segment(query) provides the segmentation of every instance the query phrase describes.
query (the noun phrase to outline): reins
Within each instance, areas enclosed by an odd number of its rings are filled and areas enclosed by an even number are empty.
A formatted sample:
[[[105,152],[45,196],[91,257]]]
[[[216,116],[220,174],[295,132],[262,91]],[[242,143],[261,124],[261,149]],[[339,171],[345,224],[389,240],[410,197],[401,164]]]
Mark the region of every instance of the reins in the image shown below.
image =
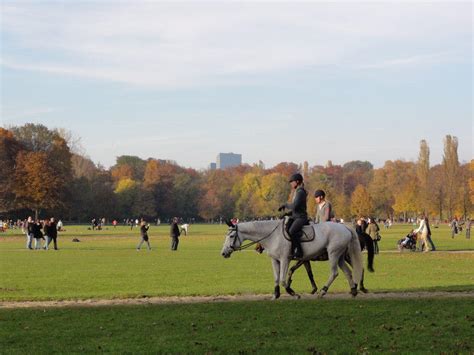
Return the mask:
[[[279,222],[276,226],[269,234],[262,238],[256,241],[249,242],[248,244],[242,245],[240,247],[236,248],[232,245],[232,249],[235,251],[240,251],[249,248],[249,247],[258,243],[265,239],[266,239],[272,235],[279,226],[280,224]],[[235,225],[236,236],[236,240],[238,237],[238,227],[239,226]],[[235,244],[235,239],[234,242]]]

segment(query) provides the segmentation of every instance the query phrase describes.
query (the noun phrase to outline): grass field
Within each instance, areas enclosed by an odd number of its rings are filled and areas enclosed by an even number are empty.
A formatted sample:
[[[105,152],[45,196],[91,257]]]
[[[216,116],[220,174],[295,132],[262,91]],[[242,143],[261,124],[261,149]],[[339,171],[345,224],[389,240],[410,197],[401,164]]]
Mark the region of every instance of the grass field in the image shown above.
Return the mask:
[[[322,299],[273,302],[227,302],[192,304],[173,304],[133,306],[11,309],[0,309],[0,353],[69,353],[90,352],[133,353],[323,353],[374,353],[385,352],[408,353],[472,353],[474,349],[472,331],[474,327],[474,298],[412,299],[366,299],[362,296],[353,300]],[[227,227],[215,225],[191,225],[189,236],[182,237],[178,252],[169,251],[168,226],[150,227],[151,251],[134,249],[139,240],[138,230],[121,227],[92,232],[85,226],[66,226],[67,231],[59,235],[59,251],[25,250],[25,237],[15,230],[0,234],[0,301],[133,298],[147,296],[179,296],[245,294],[270,294],[274,288],[270,259],[251,250],[235,253],[229,260],[219,256]],[[389,230],[382,230],[381,252],[375,259],[375,273],[366,275],[366,286],[374,293],[388,291],[402,292],[439,290],[444,291],[474,291],[474,253],[452,251],[474,250],[474,245],[462,235],[452,239],[446,225],[434,230],[433,239],[439,251],[431,253],[396,252],[396,241],[408,233],[412,226],[398,225]],[[322,287],[328,276],[328,263],[319,262],[312,265],[317,283]],[[302,293],[311,291],[305,273],[303,269],[295,275],[293,287]],[[342,274],[328,292],[349,292]],[[80,244],[70,241],[75,237],[81,239]]]
[[[470,353],[474,351],[472,331],[474,324],[474,300],[446,299],[436,300],[399,300],[345,301],[337,300],[265,302],[244,302],[201,304],[178,304],[172,305],[87,308],[67,308],[0,310],[0,353],[103,353],[179,353],[218,354],[271,353],[275,354],[332,353]]]
[[[25,237],[15,231],[9,231],[0,238],[0,300],[49,300],[99,298],[118,298],[152,296],[178,296],[270,293],[274,287],[270,259],[251,250],[236,253],[229,259],[221,258],[220,252],[226,227],[216,225],[192,225],[189,236],[182,237],[177,253],[170,250],[167,226],[152,227],[150,231],[152,250],[143,249],[139,252],[134,249],[139,240],[138,231],[123,227],[99,231],[90,231],[84,226],[68,226],[59,238],[59,250],[25,250]],[[448,253],[447,250],[473,250],[473,242],[462,236],[451,239],[448,228],[444,227],[435,230],[433,239],[439,251],[431,253],[396,252],[396,240],[410,231],[410,226],[397,226],[390,230],[382,232],[381,252],[375,259],[375,274],[367,273],[366,286],[372,291],[449,290],[474,290],[474,253]],[[328,263],[320,262],[313,266],[317,283],[322,286],[328,277]],[[294,289],[301,292],[311,290],[303,269],[295,275]],[[329,291],[336,292],[348,291],[344,277],[340,276]],[[80,238],[80,243],[70,242],[75,237]]]

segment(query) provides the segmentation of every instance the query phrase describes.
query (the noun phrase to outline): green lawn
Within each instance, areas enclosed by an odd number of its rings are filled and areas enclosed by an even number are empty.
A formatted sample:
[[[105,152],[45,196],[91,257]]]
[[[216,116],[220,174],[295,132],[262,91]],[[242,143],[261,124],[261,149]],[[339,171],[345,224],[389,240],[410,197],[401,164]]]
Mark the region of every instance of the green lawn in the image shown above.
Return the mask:
[[[206,304],[182,304],[88,308],[59,308],[0,310],[0,353],[16,354],[36,353],[95,353],[99,352],[120,353],[185,353],[214,354],[271,353],[275,354],[334,353],[472,353],[474,349],[472,330],[474,325],[474,299],[392,300],[356,300],[335,300],[259,302],[230,302]]]
[[[356,353],[473,353],[474,302],[473,298],[412,299],[366,299],[359,297],[353,300],[330,299],[236,302],[99,307],[0,309],[0,354],[109,352],[116,353]],[[153,251],[134,249],[140,238],[138,231],[123,227],[92,232],[85,226],[66,226],[67,231],[59,236],[59,251],[25,250],[25,238],[15,230],[0,235],[0,301],[50,300],[100,298],[104,299],[149,296],[251,294],[269,294],[274,290],[270,259],[251,250],[236,253],[229,259],[221,258],[220,252],[226,230],[226,226],[192,225],[189,236],[182,237],[178,252],[171,252],[167,226],[151,227],[150,234]],[[448,253],[453,250],[473,250],[473,243],[462,235],[452,239],[446,225],[434,230],[434,241],[439,251],[431,253],[396,252],[396,241],[408,233],[412,226],[397,226],[388,231],[382,230],[381,253],[375,259],[375,273],[366,273],[366,285],[372,292],[429,290],[474,291],[474,253]],[[321,287],[328,276],[328,263],[320,262],[312,265],[317,282]],[[299,292],[310,292],[310,286],[302,269],[295,277],[293,287]],[[329,292],[349,292],[345,279],[340,275]],[[81,243],[72,243],[73,237],[79,238]]]
[[[190,236],[182,237],[178,252],[169,251],[168,226],[150,228],[152,251],[143,250],[136,252],[135,247],[139,240],[138,231],[123,227],[99,231],[89,231],[86,226],[66,226],[67,231],[59,236],[59,251],[31,251],[24,248],[25,238],[16,231],[10,231],[0,238],[0,300],[42,300],[139,297],[144,296],[173,296],[271,293],[273,289],[273,279],[270,260],[265,254],[259,255],[252,250],[236,253],[229,259],[221,258],[220,252],[227,227],[216,225],[193,225],[190,229]],[[396,241],[410,230],[411,226],[398,226],[390,230],[382,230],[381,254],[376,257],[375,264],[376,273],[367,273],[366,286],[372,291],[449,290],[474,290],[474,253],[448,253],[443,251],[473,249],[473,243],[462,236],[452,239],[446,226],[435,230],[433,239],[440,251],[433,253],[396,252]],[[317,283],[322,286],[328,277],[328,263],[320,262],[313,266]],[[295,275],[294,288],[300,292],[310,292],[310,287],[303,269]],[[331,287],[330,292],[346,292],[348,287],[342,273]],[[71,242],[73,237],[80,238],[80,243]]]

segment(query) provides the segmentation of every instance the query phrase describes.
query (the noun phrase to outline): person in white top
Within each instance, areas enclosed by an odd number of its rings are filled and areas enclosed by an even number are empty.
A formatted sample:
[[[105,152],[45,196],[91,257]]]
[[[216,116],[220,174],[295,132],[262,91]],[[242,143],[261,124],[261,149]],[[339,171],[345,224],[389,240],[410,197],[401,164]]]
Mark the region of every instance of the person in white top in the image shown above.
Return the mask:
[[[419,242],[420,242],[419,247],[420,250],[426,252],[430,251],[427,243],[431,243],[432,250],[435,250],[434,244],[432,243],[431,238],[431,233],[429,225],[428,219],[425,215],[420,218],[420,223],[419,227],[413,231],[419,235],[420,235]]]

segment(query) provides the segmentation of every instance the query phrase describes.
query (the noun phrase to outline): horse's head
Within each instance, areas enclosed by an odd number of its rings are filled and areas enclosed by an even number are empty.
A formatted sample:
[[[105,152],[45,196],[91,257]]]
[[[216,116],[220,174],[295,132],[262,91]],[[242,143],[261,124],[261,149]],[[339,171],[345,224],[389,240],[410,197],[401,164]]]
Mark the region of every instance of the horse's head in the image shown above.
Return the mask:
[[[224,258],[229,258],[233,252],[239,249],[242,243],[242,242],[239,237],[238,232],[238,227],[229,222],[227,222],[227,223],[229,227],[227,235],[222,249],[221,254]]]

